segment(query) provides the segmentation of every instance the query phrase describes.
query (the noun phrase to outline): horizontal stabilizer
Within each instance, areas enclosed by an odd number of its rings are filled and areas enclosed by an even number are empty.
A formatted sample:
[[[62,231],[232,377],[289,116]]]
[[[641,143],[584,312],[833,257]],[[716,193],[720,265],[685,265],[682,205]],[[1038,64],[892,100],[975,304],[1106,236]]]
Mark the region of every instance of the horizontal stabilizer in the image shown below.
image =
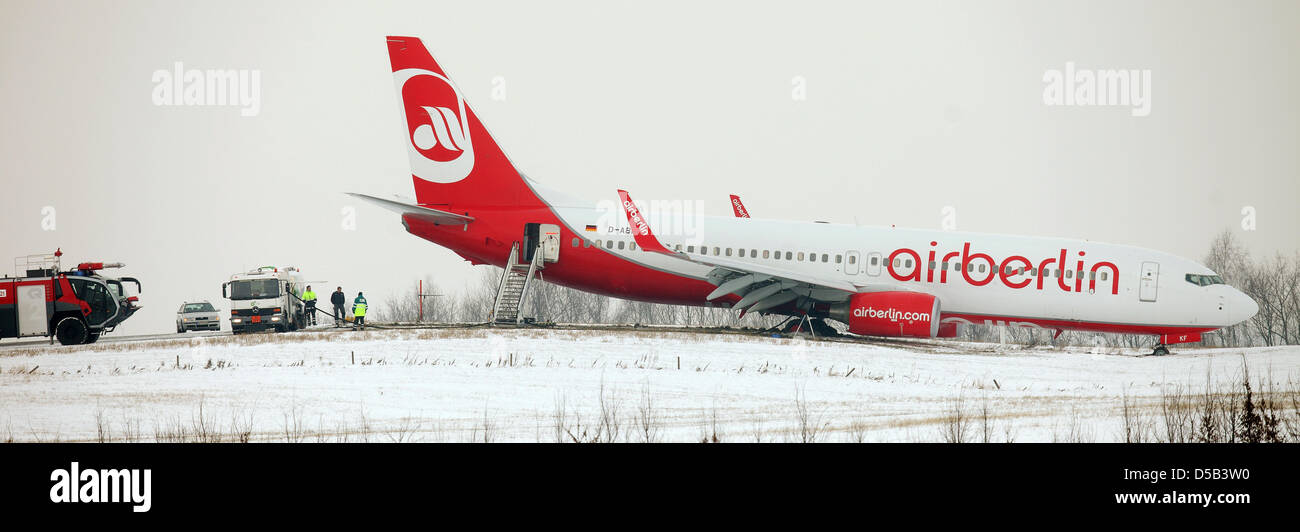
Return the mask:
[[[353,193],[346,194],[374,203],[383,208],[405,215],[411,215],[417,219],[441,225],[464,225],[474,221],[474,217],[449,212],[413,204],[379,198],[363,194]]]

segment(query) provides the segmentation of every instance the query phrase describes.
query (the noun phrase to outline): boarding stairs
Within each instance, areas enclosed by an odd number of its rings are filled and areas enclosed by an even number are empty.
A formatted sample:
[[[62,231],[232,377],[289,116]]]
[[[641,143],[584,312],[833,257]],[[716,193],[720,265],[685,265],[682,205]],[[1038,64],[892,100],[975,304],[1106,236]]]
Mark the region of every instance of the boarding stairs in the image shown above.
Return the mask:
[[[542,248],[540,244],[535,248],[530,261],[519,261],[521,247],[519,242],[515,242],[511,249],[506,266],[500,280],[491,315],[489,321],[491,325],[515,325],[523,323],[521,312],[524,301],[533,280],[544,266]]]

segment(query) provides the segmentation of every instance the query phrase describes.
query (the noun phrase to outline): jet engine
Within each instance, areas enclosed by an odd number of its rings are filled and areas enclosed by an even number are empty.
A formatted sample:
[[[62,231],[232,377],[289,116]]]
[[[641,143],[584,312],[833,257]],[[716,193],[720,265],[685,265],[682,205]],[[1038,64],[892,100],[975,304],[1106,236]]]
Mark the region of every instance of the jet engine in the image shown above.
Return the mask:
[[[834,305],[829,309],[829,316],[848,325],[849,332],[861,335],[897,337],[902,336],[932,338],[940,334],[940,303],[936,297],[925,293],[902,291],[855,293],[847,302]]]

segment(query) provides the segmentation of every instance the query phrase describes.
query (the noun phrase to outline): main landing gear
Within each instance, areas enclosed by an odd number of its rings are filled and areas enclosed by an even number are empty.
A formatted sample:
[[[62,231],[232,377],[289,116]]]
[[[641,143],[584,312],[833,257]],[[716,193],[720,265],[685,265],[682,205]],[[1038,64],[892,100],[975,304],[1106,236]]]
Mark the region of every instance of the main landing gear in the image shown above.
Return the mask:
[[[833,337],[839,335],[838,331],[820,318],[810,318],[806,316],[793,317],[780,327],[782,333],[787,334],[805,333],[811,331],[815,337]]]

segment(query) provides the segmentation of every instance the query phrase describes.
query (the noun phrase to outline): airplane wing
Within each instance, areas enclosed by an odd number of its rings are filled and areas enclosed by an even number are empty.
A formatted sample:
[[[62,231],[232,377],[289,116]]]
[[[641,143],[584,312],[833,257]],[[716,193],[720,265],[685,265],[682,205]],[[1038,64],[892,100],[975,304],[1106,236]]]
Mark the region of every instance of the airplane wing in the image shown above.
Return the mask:
[[[738,218],[751,218],[747,210],[737,195],[730,195],[730,199],[734,214]]]
[[[861,285],[842,279],[829,278],[791,270],[777,266],[739,260],[730,257],[688,254],[668,249],[655,236],[626,191],[619,189],[619,195],[629,221],[635,241],[643,250],[664,254],[682,260],[714,267],[707,279],[718,288],[708,295],[709,301],[733,293],[742,297],[733,307],[750,312],[757,312],[796,300],[829,303],[844,301],[857,292],[883,290],[887,287]]]
[[[374,203],[383,208],[405,215],[409,214],[419,219],[440,225],[464,225],[474,221],[473,217],[449,212],[413,204],[379,198],[359,193],[347,193],[348,195]]]

